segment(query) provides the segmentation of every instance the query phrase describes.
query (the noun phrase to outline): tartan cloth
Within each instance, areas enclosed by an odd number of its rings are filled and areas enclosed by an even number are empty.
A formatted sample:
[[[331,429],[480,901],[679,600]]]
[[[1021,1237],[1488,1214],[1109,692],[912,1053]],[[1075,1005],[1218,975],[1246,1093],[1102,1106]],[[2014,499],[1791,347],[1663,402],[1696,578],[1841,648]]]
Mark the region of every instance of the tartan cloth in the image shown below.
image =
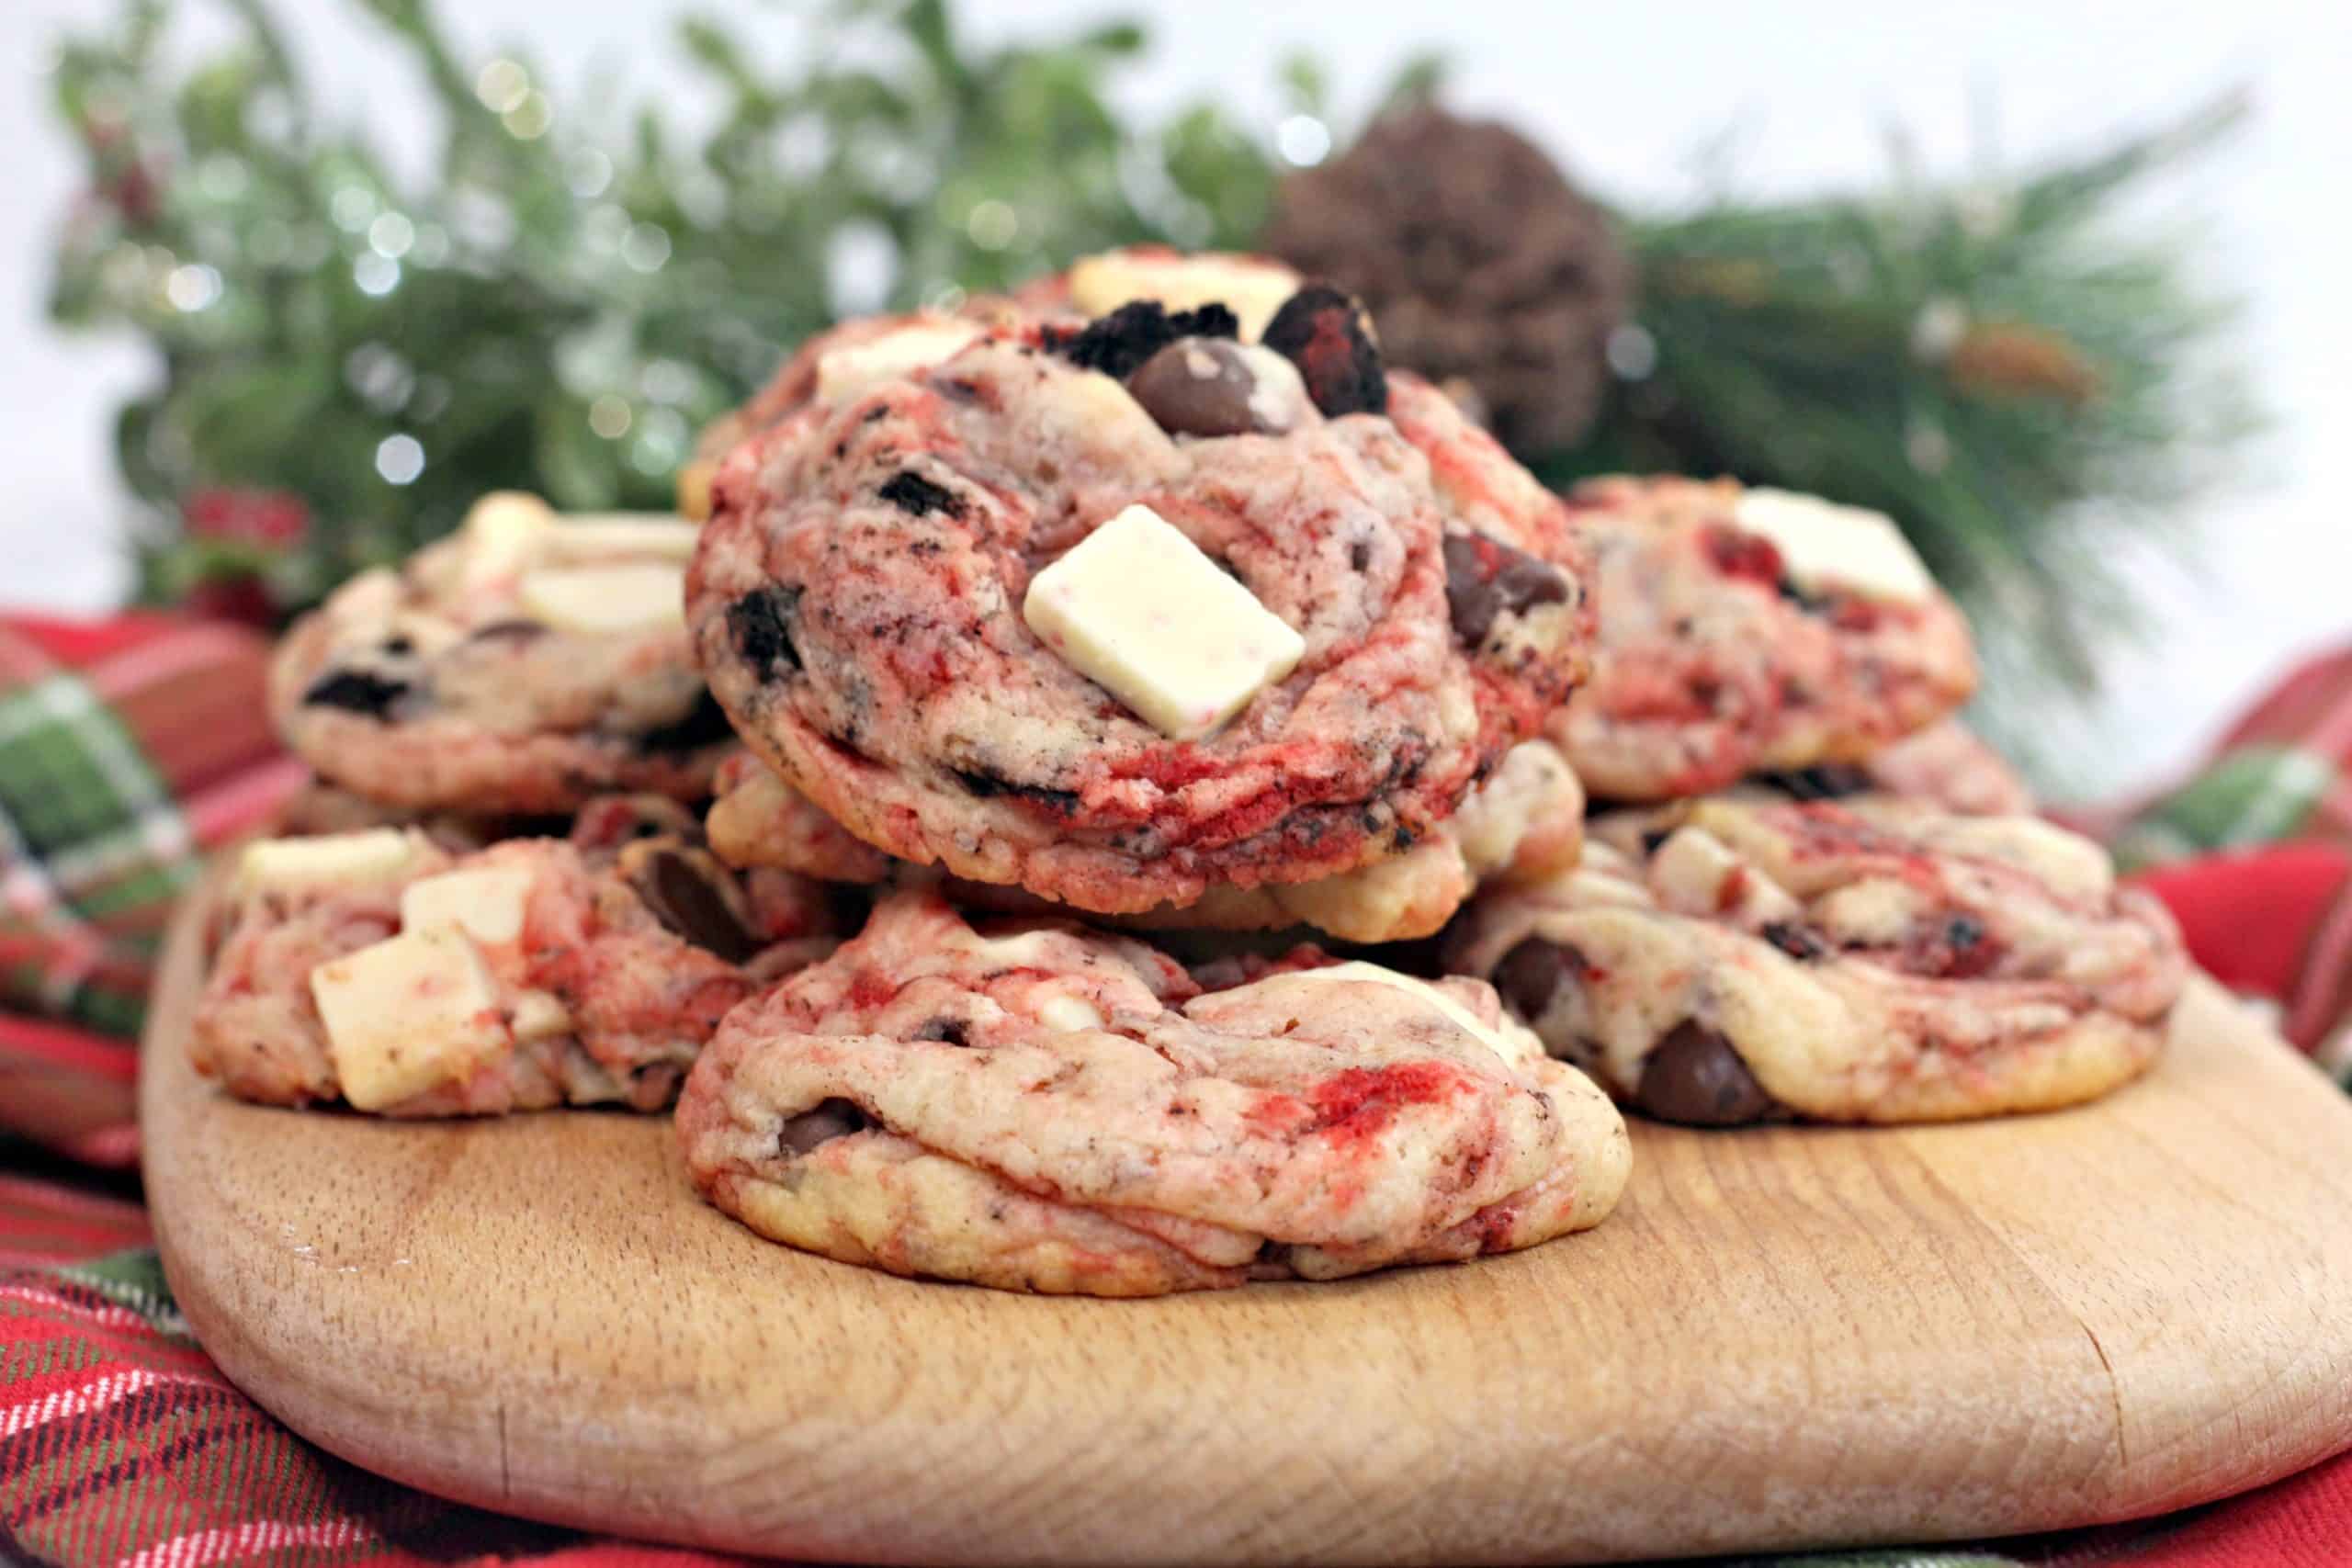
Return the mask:
[[[150,616],[90,626],[0,618],[0,1564],[392,1564],[520,1560],[580,1568],[695,1568],[736,1560],[594,1537],[452,1505],[372,1476],[301,1441],[236,1391],[203,1354],[170,1297],[136,1196],[131,1040],[169,902],[194,881],[206,852],[266,818],[302,779],[269,737],[262,697],[265,647],[250,633]],[[2314,1043],[2335,1033],[2352,972],[2352,798],[2336,783],[2352,762],[2352,651],[2303,671],[2231,733],[2245,740],[2197,778],[2106,823],[2157,857],[2304,829],[2323,838],[2173,862],[2149,879],[2182,918],[2199,959],[2228,983],[2278,1000],[2295,1036]],[[1971,1547],[1873,1551],[1738,1561],[1815,1568],[1955,1568],[2020,1563],[2199,1568],[2352,1562],[2352,1454],[2240,1498],[2155,1520]],[[2248,750],[2323,761],[2328,783],[2300,760],[2273,784],[2255,783]]]

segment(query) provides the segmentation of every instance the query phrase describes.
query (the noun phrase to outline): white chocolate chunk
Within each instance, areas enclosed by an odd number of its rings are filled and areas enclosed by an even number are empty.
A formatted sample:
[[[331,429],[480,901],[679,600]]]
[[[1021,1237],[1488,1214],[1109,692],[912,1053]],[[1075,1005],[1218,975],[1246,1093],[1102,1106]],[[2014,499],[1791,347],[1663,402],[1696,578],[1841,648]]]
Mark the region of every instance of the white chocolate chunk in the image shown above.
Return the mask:
[[[573,1032],[574,1024],[569,1010],[556,996],[545,990],[528,989],[517,993],[513,1008],[510,1026],[513,1036],[518,1044],[526,1044]]]
[[[607,513],[568,516],[546,533],[540,546],[540,559],[564,564],[598,559],[638,558],[683,564],[690,560],[700,535],[697,526],[675,516],[657,513]]]
[[[518,586],[518,600],[528,615],[560,629],[594,633],[630,633],[684,625],[684,572],[674,565],[634,564],[542,568],[526,573]]]
[[[463,558],[462,583],[468,591],[479,591],[514,578],[537,560],[546,537],[557,526],[555,512],[543,501],[526,493],[507,491],[484,495],[468,513],[461,535]]]
[[[398,935],[316,967],[310,976],[311,988],[326,1032],[328,1051],[345,1100],[360,1111],[378,1111],[467,1076],[511,1043],[492,976],[469,941],[452,928],[439,927]]]
[[[440,926],[457,929],[481,942],[502,945],[518,940],[533,877],[526,868],[508,866],[486,866],[458,870],[422,879],[404,888],[401,905],[401,929],[413,931]]]
[[[1736,503],[1735,517],[1739,527],[1770,539],[1778,549],[1789,578],[1802,590],[1842,589],[1871,599],[1926,603],[1938,592],[1935,581],[1895,524],[1883,513],[1785,491],[1757,489],[1745,491]]]
[[[1118,249],[1081,258],[1069,269],[1069,285],[1072,303],[1087,316],[1106,316],[1134,299],[1152,299],[1172,311],[1191,310],[1211,303],[1224,303],[1236,316],[1242,343],[1256,343],[1277,310],[1300,288],[1300,276],[1282,264],[1233,254],[1179,255]]]
[[[263,840],[247,845],[240,859],[235,889],[241,897],[263,890],[291,893],[322,888],[364,886],[397,879],[413,866],[425,845],[413,831],[387,827],[334,835]]]
[[[873,340],[835,349],[820,356],[817,373],[817,397],[825,403],[853,399],[886,382],[907,377],[947,359],[983,334],[979,325],[948,317],[904,327]]]
[[[1022,609],[1028,626],[1066,660],[1172,739],[1193,739],[1211,733],[1250,703],[1262,688],[1287,676],[1305,653],[1304,640],[1181,533],[1146,505],[1132,504],[1033,579]]]
[[[1038,1009],[1038,1019],[1049,1029],[1064,1033],[1102,1029],[1104,1021],[1098,1010],[1082,998],[1066,995],[1058,995],[1046,999]]]
[[[1442,988],[1424,981],[1371,963],[1353,961],[1333,965],[1293,972],[1256,982],[1261,987],[1276,987],[1287,982],[1378,984],[1408,993],[1435,1009],[1449,1021],[1493,1050],[1503,1061],[1517,1062],[1531,1055],[1526,1045],[1508,1037],[1502,1030],[1484,1022]]]

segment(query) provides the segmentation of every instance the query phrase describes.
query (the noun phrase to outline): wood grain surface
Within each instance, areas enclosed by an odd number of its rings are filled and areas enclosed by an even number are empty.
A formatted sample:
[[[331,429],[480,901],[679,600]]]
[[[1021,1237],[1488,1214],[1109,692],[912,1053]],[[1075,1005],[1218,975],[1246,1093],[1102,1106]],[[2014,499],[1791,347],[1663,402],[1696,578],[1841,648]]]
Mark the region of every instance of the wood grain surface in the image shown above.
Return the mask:
[[[1990,1123],[1905,1131],[1764,1130],[1710,1135],[1637,1123],[1635,1176],[1620,1212],[1596,1233],[1475,1265],[1134,1303],[1047,1300],[891,1279],[772,1247],[695,1200],[663,1120],[562,1112],[465,1124],[398,1124],[236,1105],[193,1079],[181,1043],[200,963],[192,912],[182,919],[148,1041],[142,1089],[148,1191],[172,1284],[202,1340],[233,1379],[298,1431],[368,1468],[454,1498],[554,1521],[781,1556],[899,1562],[1556,1562],[1971,1536],[2085,1524],[2166,1510],[2254,1486],[2352,1444],[2352,1105],[2210,985],[2199,985],[2153,1077],[2091,1109]]]

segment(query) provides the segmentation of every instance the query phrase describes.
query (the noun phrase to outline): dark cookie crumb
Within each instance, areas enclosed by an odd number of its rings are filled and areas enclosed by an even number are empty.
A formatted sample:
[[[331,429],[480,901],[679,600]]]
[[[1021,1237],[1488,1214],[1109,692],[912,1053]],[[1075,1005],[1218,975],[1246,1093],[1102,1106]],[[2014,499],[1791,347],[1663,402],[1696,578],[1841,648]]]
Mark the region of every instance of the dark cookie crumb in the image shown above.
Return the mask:
[[[1100,371],[1123,381],[1167,345],[1184,336],[1233,339],[1238,333],[1238,318],[1222,303],[1210,303],[1193,310],[1170,313],[1156,300],[1133,300],[1076,333],[1048,329],[1045,335],[1046,346],[1081,367]]]
[[[797,671],[805,666],[792,638],[792,629],[803,590],[795,586],[756,590],[735,602],[727,611],[729,632],[739,655],[763,679],[770,677],[778,663]]]
[[[1074,815],[1080,802],[1077,792],[1020,783],[981,771],[958,768],[952,771],[967,791],[979,799],[1010,795],[1041,807],[1058,816]]]
[[[394,705],[414,690],[409,683],[360,671],[341,671],[323,676],[304,692],[302,700],[305,705],[338,708],[379,718],[388,717]]]
[[[953,492],[910,470],[900,470],[880,487],[879,497],[911,515],[919,517],[939,513],[959,520],[966,515],[967,502]]]

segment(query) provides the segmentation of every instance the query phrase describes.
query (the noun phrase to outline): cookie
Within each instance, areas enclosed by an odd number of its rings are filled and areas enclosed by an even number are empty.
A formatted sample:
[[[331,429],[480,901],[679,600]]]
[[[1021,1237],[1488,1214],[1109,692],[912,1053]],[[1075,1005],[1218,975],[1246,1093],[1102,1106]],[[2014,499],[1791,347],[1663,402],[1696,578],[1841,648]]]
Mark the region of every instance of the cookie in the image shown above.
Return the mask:
[[[1476,902],[1448,939],[1448,968],[1490,980],[1557,1055],[1583,1066],[1623,1099],[1665,1120],[1715,1126],[1793,1116],[1834,1122],[1930,1122],[2061,1107],[2098,1097],[2137,1075],[2155,1055],[2188,969],[2176,926],[2151,894],[2118,885],[2099,847],[2032,817],[1965,817],[1886,795],[1840,803],[1713,799],[1593,818],[1582,865],[1543,887],[1507,889]]]
[[[483,499],[457,536],[426,547],[398,570],[376,570],[355,578],[293,627],[274,659],[271,682],[272,714],[286,742],[325,780],[383,806],[476,816],[566,813],[605,791],[651,791],[684,800],[701,798],[733,737],[694,666],[683,617],[681,582],[695,530],[677,519],[631,516],[560,519],[535,498],[503,493]]]
[[[1569,496],[1597,563],[1600,633],[1590,678],[1554,722],[1551,731],[1595,798],[1636,802],[1694,795],[1726,787],[1747,775],[1859,761],[1947,715],[1973,693],[1977,671],[1967,623],[1883,516],[1783,492],[1671,478],[1591,480]]]
[[[2033,795],[2022,776],[1996,750],[1957,719],[1949,719],[1926,728],[1871,754],[1860,767],[1872,790],[1927,801],[1961,815],[1996,816],[2030,815],[2037,809]]]
[[[1362,964],[1303,970],[1303,957],[1253,983],[1207,992],[1179,964],[1137,940],[1032,920],[975,929],[935,897],[907,892],[882,902],[860,937],[729,1016],[691,1074],[676,1116],[688,1172],[708,1200],[769,1238],[856,1265],[1015,1290],[1121,1296],[1237,1286],[1251,1279],[1329,1280],[1398,1264],[1454,1260],[1523,1247],[1600,1223],[1623,1190],[1630,1152],[1618,1113],[1581,1073],[1548,1059],[1479,983],[1426,985]]]
[[[1233,314],[1214,303],[1177,316],[1142,300],[1083,327],[991,332],[939,363],[841,402],[813,402],[729,458],[688,581],[688,620],[711,688],[751,745],[828,817],[889,855],[1103,914],[1195,904],[1214,886],[1311,882],[1406,853],[1445,821],[1510,747],[1532,736],[1581,673],[1589,627],[1580,552],[1565,512],[1435,391],[1363,358],[1352,308],[1310,286],[1274,313],[1267,335],[1297,344],[1301,363],[1236,338]]]
[[[1403,855],[1319,881],[1241,887],[1217,885],[1186,907],[1165,906],[1104,920],[1130,930],[1238,931],[1307,926],[1349,943],[1382,943],[1426,937],[1440,931],[1478,886],[1494,880],[1537,881],[1574,865],[1582,841],[1584,796],[1574,774],[1548,742],[1529,741],[1515,748],[1453,816]],[[741,867],[773,866],[826,882],[898,887],[936,886],[959,903],[1002,912],[1054,913],[1053,905],[1031,894],[950,878],[895,859],[854,838],[749,751],[722,763],[707,825],[713,851],[724,863]]]
[[[672,803],[618,801],[591,806],[571,840],[518,839],[456,855],[414,829],[379,828],[328,837],[264,840],[247,848],[226,903],[218,949],[193,1021],[191,1054],[198,1070],[239,1098],[288,1106],[340,1100],[355,1110],[400,1117],[500,1113],[570,1103],[661,1109],[722,1015],[758,986],[829,951],[830,906],[818,886],[773,870],[736,876],[664,819]]]

